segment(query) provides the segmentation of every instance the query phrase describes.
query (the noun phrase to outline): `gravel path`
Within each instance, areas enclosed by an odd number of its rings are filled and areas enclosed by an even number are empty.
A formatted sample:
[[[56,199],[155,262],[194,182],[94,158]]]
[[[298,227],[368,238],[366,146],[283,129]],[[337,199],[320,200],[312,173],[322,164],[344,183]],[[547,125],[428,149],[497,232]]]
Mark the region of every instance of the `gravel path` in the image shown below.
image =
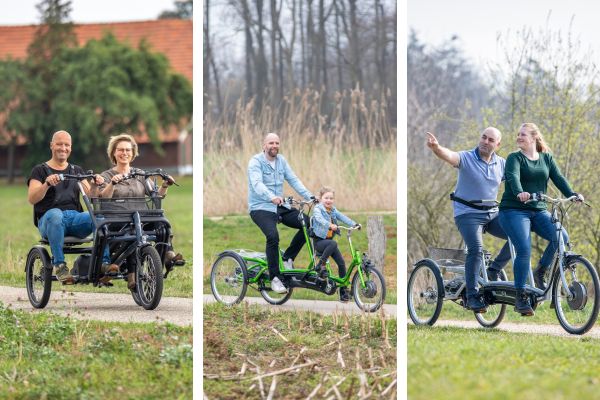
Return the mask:
[[[600,339],[600,326],[595,326],[584,335],[572,335],[567,332],[558,324],[554,325],[544,324],[530,324],[524,323],[502,322],[496,329],[508,332],[541,334],[564,337],[575,338],[593,338]],[[434,326],[447,326],[473,329],[478,328],[485,329],[476,321],[438,320]]]
[[[48,311],[63,315],[70,316],[78,319],[123,322],[169,322],[180,326],[192,325],[192,298],[163,297],[158,307],[151,311],[145,310],[141,307],[136,305],[131,295],[120,293],[98,293],[76,292],[65,290],[57,285],[53,285],[49,303],[43,310],[34,309],[29,302],[26,289],[4,286],[0,286],[0,301],[13,309],[20,309],[33,312],[41,312]]]
[[[246,301],[251,304],[256,304],[278,310],[292,311],[296,310],[311,311],[324,314],[342,313],[351,314],[361,314],[362,312],[354,302],[342,303],[338,301],[303,300],[290,300],[284,304],[277,306],[268,304],[262,297],[250,297],[246,296],[243,301]],[[384,304],[383,309],[387,317],[397,318],[397,306],[390,304]],[[211,303],[216,301],[214,297],[210,294],[203,294],[203,303]]]

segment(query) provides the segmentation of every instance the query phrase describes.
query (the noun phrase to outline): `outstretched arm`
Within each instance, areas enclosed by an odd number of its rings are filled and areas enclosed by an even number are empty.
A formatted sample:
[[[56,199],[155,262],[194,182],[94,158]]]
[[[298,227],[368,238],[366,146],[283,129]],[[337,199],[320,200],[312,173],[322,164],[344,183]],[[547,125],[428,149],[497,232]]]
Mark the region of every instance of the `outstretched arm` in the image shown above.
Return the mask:
[[[451,150],[440,145],[436,137],[431,132],[427,132],[427,145],[437,157],[448,163],[454,167],[458,167],[460,161],[460,157],[458,153]]]

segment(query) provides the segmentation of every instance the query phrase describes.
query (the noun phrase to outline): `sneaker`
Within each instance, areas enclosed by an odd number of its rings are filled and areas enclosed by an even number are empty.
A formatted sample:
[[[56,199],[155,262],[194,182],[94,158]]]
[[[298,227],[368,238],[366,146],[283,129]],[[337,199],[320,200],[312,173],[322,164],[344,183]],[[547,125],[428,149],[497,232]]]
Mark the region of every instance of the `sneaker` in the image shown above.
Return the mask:
[[[170,250],[166,252],[165,257],[165,265],[168,266],[173,266],[178,265],[180,266],[185,264],[185,260],[183,258],[182,254],[180,254]]]
[[[514,310],[519,313],[523,316],[534,316],[534,311],[530,303],[529,297],[524,289],[517,289],[516,292],[515,306]]]
[[[275,277],[271,282],[271,288],[274,292],[282,294],[282,293],[286,293],[289,291],[288,290],[280,280],[278,277]]]
[[[59,281],[64,284],[73,284],[73,277],[70,273],[66,263],[63,262],[63,263],[56,264],[54,273]]]
[[[469,296],[467,300],[467,304],[466,307],[476,313],[485,313],[487,310],[487,306],[482,300],[480,295],[475,295],[473,296]]]
[[[293,270],[294,268],[293,261],[291,258],[284,261],[283,264],[285,270]]]

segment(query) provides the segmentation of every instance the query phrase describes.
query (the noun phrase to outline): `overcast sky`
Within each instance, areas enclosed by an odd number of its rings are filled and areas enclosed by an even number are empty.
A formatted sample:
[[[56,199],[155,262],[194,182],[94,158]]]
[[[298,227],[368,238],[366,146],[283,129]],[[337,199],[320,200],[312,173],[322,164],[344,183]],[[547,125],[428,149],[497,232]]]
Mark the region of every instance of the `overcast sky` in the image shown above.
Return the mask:
[[[554,31],[560,30],[566,36],[572,19],[572,35],[580,40],[582,50],[592,50],[596,64],[600,66],[600,2],[583,0],[503,0],[499,1],[483,0],[408,0],[408,29],[415,28],[421,42],[438,45],[456,35],[460,38],[459,44],[466,54],[470,58],[478,65],[484,65],[501,61],[502,52],[498,48],[496,40],[498,34],[506,35],[509,30],[513,35],[526,26],[535,29],[548,27]]]
[[[174,0],[72,0],[71,4],[72,8],[71,18],[74,22],[79,23],[145,20],[156,19],[161,12],[165,10],[174,10]],[[34,24],[39,23],[39,14],[35,6],[41,1],[39,0],[0,0],[0,25],[15,25]]]

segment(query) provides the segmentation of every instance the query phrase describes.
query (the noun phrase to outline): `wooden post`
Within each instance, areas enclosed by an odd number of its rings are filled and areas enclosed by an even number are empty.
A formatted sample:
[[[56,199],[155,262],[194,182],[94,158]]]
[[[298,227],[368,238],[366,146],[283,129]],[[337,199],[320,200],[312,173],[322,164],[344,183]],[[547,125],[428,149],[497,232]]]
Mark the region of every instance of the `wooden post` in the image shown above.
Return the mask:
[[[368,255],[375,266],[383,273],[384,260],[386,247],[386,236],[382,216],[368,216],[367,223],[368,249]]]

